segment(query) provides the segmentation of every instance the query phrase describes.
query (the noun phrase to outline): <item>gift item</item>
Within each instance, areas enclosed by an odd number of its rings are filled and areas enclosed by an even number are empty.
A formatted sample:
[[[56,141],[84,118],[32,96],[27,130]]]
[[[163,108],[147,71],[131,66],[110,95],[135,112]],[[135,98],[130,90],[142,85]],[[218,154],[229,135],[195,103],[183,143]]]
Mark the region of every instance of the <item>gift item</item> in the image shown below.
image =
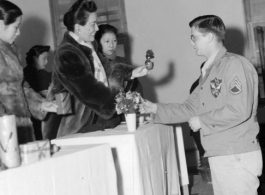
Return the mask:
[[[72,113],[71,104],[71,94],[67,92],[61,92],[63,93],[56,94],[55,99],[56,97],[56,103],[58,106],[57,110],[57,114],[61,114],[63,115]]]
[[[16,119],[15,115],[4,115],[0,117],[0,149],[1,169],[4,170],[10,168],[16,167],[20,166],[21,162],[20,157],[18,144],[17,133],[16,123]]]
[[[50,142],[47,138],[47,140],[39,141],[29,142],[25,144],[22,144],[18,147],[20,147],[20,153],[21,157],[22,165],[27,164],[33,163],[50,157],[51,155],[51,149]]]
[[[55,144],[51,144],[51,155],[52,155],[59,151],[60,149],[60,147]]]
[[[152,50],[147,50],[146,54],[145,58],[146,57],[145,65],[148,70],[149,70],[153,69],[154,65],[154,64],[155,63],[150,60],[154,58],[154,54]]]

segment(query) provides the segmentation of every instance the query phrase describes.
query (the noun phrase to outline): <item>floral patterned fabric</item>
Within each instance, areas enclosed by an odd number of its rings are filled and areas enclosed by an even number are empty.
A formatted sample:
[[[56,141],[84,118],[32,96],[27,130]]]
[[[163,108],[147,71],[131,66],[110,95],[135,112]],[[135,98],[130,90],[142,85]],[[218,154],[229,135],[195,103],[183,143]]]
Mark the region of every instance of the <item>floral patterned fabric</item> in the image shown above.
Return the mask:
[[[24,82],[23,71],[23,67],[22,67],[18,56],[17,49],[15,45],[11,45],[0,40],[0,115],[8,114],[9,115],[14,114],[17,118],[17,125],[18,137],[19,143],[23,143],[34,140],[34,136],[32,126],[30,119],[29,119],[31,115],[39,119],[43,119],[45,115],[40,111],[41,103],[46,100],[35,92],[29,87],[28,83]]]

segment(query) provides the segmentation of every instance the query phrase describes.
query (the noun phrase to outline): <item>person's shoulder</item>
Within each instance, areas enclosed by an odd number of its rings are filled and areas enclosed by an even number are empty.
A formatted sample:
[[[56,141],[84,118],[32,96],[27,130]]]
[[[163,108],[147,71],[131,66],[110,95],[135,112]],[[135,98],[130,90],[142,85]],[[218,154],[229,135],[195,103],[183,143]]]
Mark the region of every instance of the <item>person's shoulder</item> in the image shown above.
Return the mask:
[[[40,69],[39,71],[38,69],[38,73],[46,75],[51,75],[52,73],[47,71],[44,69]]]
[[[230,52],[226,52],[224,56],[222,57],[225,58],[228,60],[238,60],[249,63],[251,62],[245,57],[241,55],[234,53]]]
[[[82,52],[82,51],[79,47],[74,44],[66,42],[62,43],[61,43],[55,53],[55,60],[58,61],[65,61],[63,60],[70,61],[68,60],[78,61],[78,59],[83,58],[86,56],[84,52]]]
[[[27,66],[23,68],[24,75],[25,73],[28,74],[35,74],[33,73],[37,71],[38,70],[33,67],[28,65]]]
[[[119,56],[116,56],[116,57],[115,61],[119,63],[129,64],[129,60],[127,58]]]
[[[58,49],[56,51],[57,54],[61,52],[64,52],[68,50],[71,51],[72,50],[76,50],[77,49],[76,45],[70,42],[62,42],[58,47]]]
[[[66,32],[63,38],[63,39],[59,45],[57,50],[56,53],[64,51],[67,49],[71,50],[78,47],[79,43],[78,45],[77,41],[72,38],[69,34],[69,33]]]
[[[55,54],[57,57],[60,56],[66,56],[68,59],[68,56],[82,56],[82,57],[86,56],[91,56],[92,54],[92,49],[86,46],[82,45],[81,45],[73,40],[69,40],[71,41],[63,41],[59,46]]]
[[[226,66],[230,66],[228,67],[234,66],[236,68],[237,66],[241,66],[245,69],[247,69],[253,71],[255,68],[253,64],[245,57],[241,55],[229,52],[228,51],[224,57],[224,59],[226,63],[222,63]]]

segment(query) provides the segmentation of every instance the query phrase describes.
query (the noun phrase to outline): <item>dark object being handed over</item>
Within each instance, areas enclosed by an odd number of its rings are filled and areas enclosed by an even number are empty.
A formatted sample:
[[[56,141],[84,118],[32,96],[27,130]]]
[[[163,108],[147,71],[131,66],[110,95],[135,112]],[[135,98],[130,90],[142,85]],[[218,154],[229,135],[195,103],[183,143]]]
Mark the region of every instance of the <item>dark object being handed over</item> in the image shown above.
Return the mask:
[[[150,60],[154,58],[154,54],[152,50],[147,50],[146,55],[146,59],[145,64],[147,69],[149,70],[153,69],[154,65],[154,64],[155,63]]]

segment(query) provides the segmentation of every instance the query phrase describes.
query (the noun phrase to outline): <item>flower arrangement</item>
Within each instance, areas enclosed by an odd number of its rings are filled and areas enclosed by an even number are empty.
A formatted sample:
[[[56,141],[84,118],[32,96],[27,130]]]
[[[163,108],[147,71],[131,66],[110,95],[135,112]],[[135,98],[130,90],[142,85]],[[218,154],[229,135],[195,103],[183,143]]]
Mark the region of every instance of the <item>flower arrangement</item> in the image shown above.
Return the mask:
[[[147,50],[146,53],[146,59],[153,59],[154,57],[154,52],[151,50]]]
[[[125,93],[124,91],[120,91],[116,96],[115,98],[116,102],[116,108],[117,114],[125,113],[123,114],[137,113],[139,109],[139,106],[141,102],[141,98],[142,99],[140,94],[136,92],[127,91],[129,92]]]

